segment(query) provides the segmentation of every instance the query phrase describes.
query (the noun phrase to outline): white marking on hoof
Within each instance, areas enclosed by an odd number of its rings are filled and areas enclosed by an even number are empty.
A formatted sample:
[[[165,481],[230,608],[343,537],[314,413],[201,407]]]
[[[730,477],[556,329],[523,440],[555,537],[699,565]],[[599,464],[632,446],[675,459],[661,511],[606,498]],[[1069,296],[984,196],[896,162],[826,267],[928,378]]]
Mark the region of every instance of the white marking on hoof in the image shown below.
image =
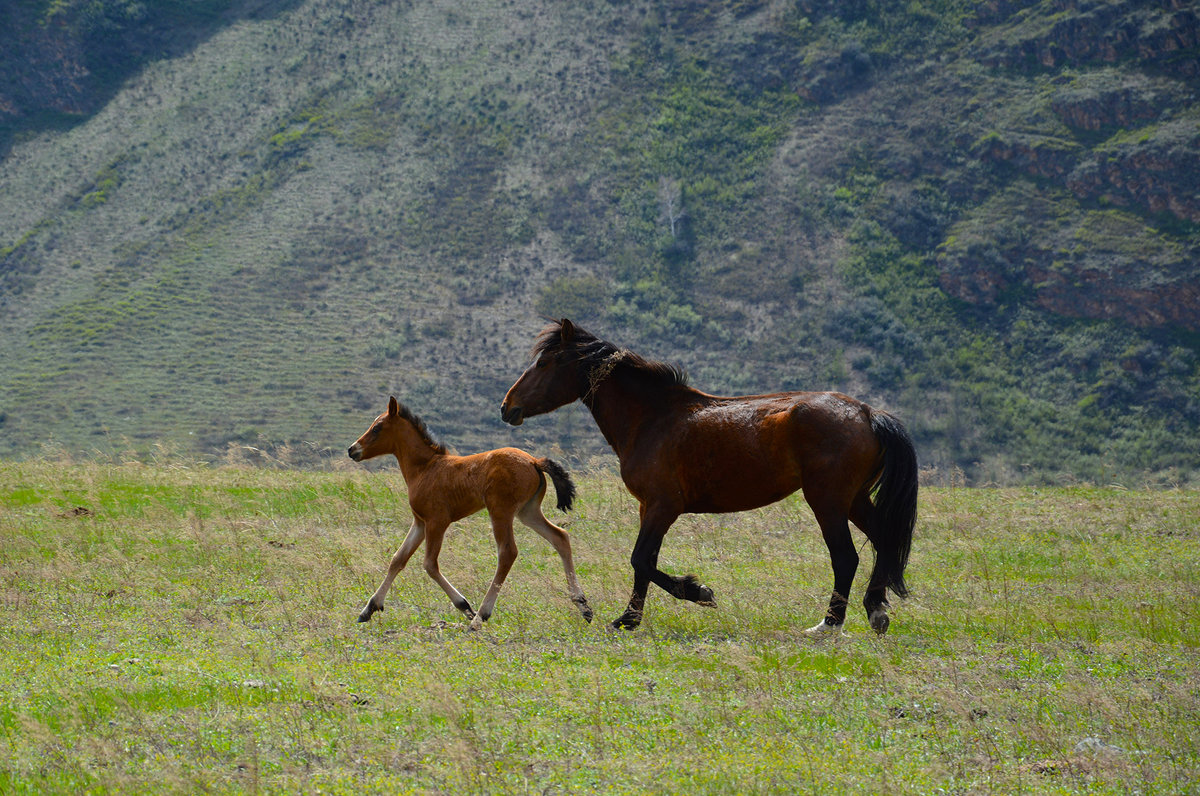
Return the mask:
[[[815,638],[842,635],[842,625],[831,625],[823,620],[812,627],[805,630],[805,634]]]

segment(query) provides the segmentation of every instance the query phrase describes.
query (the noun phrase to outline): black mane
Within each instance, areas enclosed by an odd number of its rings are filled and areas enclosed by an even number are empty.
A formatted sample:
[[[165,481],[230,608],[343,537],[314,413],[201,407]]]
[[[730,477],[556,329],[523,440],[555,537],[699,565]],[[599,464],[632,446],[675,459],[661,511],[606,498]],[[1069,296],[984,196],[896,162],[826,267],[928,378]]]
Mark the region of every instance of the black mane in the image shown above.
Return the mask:
[[[447,448],[433,437],[423,420],[416,415],[402,403],[397,400],[400,417],[410,423],[425,443],[429,445],[434,451],[440,454],[444,454],[448,453]]]
[[[682,367],[657,360],[649,360],[627,349],[622,349],[607,341],[603,340],[575,325],[574,336],[571,346],[578,356],[590,381],[592,375],[615,355],[620,357],[610,366],[613,371],[632,369],[665,387],[676,386],[689,386],[689,377]],[[555,321],[542,330],[535,342],[532,353],[534,358],[547,351],[559,350],[563,347],[561,322]]]

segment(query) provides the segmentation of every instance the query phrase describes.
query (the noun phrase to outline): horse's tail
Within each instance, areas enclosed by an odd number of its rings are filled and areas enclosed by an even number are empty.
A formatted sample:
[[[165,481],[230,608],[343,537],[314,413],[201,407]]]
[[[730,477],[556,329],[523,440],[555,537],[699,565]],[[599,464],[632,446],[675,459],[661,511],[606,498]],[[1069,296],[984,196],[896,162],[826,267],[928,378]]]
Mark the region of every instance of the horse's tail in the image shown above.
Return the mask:
[[[557,497],[557,508],[564,512],[571,509],[576,492],[576,488],[568,473],[562,465],[548,458],[543,458],[535,461],[535,467],[550,478],[554,485]]]
[[[880,564],[888,576],[890,589],[899,597],[907,597],[908,591],[904,578],[916,519],[918,484],[918,465],[913,441],[899,420],[889,413],[873,409],[870,414],[871,427],[883,449],[880,470],[874,489],[874,504],[876,511],[873,542]]]

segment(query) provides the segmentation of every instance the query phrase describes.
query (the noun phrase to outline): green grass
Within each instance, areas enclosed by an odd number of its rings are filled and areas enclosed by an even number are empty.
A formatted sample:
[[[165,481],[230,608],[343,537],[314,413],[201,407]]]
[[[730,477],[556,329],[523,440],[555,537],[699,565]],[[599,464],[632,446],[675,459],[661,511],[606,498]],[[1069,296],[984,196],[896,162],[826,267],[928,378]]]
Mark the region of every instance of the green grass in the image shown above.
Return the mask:
[[[808,509],[797,497],[746,514],[684,517],[667,538],[660,563],[674,573],[696,572],[717,592],[718,610],[701,609],[652,590],[645,624],[638,632],[617,634],[582,622],[567,600],[559,560],[531,531],[518,530],[521,552],[491,623],[475,635],[418,565],[402,573],[388,598],[388,610],[364,626],[353,621],[410,521],[396,470],[316,472],[196,466],[25,462],[0,466],[0,791],[20,793],[152,791],[614,793],[1040,792],[1063,793],[1189,792],[1200,773],[1195,722],[1200,708],[1197,612],[1200,492],[1093,489],[924,490],[910,577],[915,596],[895,607],[890,635],[874,638],[855,602],[845,638],[814,642],[801,632],[821,616],[830,583],[828,558]],[[577,474],[582,499],[568,520],[582,583],[601,621],[615,618],[627,598],[635,505],[612,474]],[[443,549],[442,571],[477,604],[491,576],[495,551],[483,516],[456,525]],[[1076,748],[1092,737],[1121,751]]]

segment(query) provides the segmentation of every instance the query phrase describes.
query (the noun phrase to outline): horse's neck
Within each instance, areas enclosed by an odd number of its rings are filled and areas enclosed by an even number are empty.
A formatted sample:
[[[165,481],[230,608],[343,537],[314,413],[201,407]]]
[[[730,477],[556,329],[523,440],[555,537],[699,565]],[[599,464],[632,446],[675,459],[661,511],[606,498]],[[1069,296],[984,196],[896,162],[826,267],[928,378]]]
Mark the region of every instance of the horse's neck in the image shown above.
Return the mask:
[[[405,424],[400,434],[399,443],[393,452],[398,461],[406,483],[410,483],[433,462],[444,454],[434,449],[411,425]]]
[[[598,384],[588,405],[599,428],[619,459],[631,451],[646,426],[671,411],[671,399],[676,388],[655,388],[627,374],[614,374]]]

